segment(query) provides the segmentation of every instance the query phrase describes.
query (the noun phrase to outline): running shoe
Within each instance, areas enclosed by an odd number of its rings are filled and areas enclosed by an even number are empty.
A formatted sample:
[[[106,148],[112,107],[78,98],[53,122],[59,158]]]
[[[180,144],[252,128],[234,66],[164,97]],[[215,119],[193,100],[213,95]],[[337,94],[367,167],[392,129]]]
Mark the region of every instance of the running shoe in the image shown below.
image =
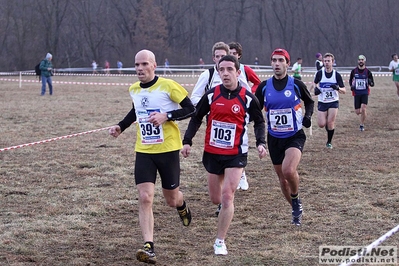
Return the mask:
[[[143,248],[138,250],[136,254],[136,257],[138,261],[147,263],[152,264],[156,264],[156,256],[154,251],[151,247],[150,244],[146,243]]]
[[[332,149],[333,147],[331,143],[328,142],[327,141],[326,146],[328,149]]]
[[[214,247],[215,256],[216,255],[227,255],[228,253],[226,245],[223,243],[218,243],[220,244],[214,243],[213,247]]]
[[[292,199],[292,224],[299,226],[301,225],[301,221],[303,209],[302,206],[301,201],[298,196],[298,198]]]
[[[191,222],[191,214],[190,210],[187,205],[186,208],[182,210],[178,210],[178,213],[182,222],[184,226],[189,226]]]
[[[248,190],[249,186],[248,181],[247,183],[247,178],[245,172],[246,171],[243,171],[240,181],[239,186],[238,184],[237,190],[240,189],[246,191],[244,190]]]
[[[215,210],[215,215],[218,216],[221,210],[222,205],[220,204],[219,203],[216,212]]]
[[[364,131],[364,125],[360,125],[359,129],[361,130],[359,131]]]

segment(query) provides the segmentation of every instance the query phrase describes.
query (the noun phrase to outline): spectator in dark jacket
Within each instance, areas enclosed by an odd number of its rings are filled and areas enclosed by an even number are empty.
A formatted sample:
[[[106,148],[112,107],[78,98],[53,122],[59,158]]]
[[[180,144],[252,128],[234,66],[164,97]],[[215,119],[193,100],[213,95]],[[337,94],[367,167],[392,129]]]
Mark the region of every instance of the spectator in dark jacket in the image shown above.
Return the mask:
[[[45,59],[42,60],[40,64],[41,75],[42,85],[41,94],[42,96],[45,95],[46,89],[46,83],[48,83],[49,87],[49,94],[52,95],[53,91],[52,81],[51,77],[53,74],[53,66],[51,62],[52,60],[52,54],[48,53],[47,52]]]

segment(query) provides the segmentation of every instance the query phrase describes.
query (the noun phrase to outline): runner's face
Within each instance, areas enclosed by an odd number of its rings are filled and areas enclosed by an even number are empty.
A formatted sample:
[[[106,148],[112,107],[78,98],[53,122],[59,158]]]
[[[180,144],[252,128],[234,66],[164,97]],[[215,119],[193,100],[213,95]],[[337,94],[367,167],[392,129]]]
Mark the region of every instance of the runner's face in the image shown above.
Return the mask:
[[[237,49],[230,49],[229,52],[229,54],[237,58],[238,59],[239,59],[239,55],[237,51],[235,50]]]
[[[156,63],[151,60],[147,53],[138,53],[135,58],[135,68],[138,78],[139,79],[141,83],[147,83],[153,80],[155,76],[155,73]]]
[[[271,65],[273,69],[275,77],[278,79],[284,78],[285,77],[287,72],[287,68],[289,67],[289,63],[287,63],[286,58],[282,55],[273,55],[271,61]]]
[[[325,67],[327,71],[331,71],[332,69],[333,64],[333,60],[332,57],[328,56],[324,58],[324,62],[323,62]]]
[[[223,56],[227,55],[226,51],[224,50],[215,50],[213,57],[213,61],[215,62],[216,66],[220,60]]]
[[[220,76],[222,80],[223,86],[230,90],[233,90],[237,88],[238,84],[238,78],[240,74],[240,70],[235,68],[235,66],[233,62],[227,61],[223,61],[219,64],[218,69],[218,71]]]

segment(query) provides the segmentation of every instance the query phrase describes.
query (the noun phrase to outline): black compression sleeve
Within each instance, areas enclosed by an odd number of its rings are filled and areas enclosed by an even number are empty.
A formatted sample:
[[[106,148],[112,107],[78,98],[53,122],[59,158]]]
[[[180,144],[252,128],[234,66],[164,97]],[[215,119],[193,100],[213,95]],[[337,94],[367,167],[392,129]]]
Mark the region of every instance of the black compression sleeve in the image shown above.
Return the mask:
[[[117,124],[121,127],[121,132],[123,132],[126,128],[130,127],[132,123],[136,121],[136,115],[134,105],[131,110],[129,112],[124,118],[124,119]]]

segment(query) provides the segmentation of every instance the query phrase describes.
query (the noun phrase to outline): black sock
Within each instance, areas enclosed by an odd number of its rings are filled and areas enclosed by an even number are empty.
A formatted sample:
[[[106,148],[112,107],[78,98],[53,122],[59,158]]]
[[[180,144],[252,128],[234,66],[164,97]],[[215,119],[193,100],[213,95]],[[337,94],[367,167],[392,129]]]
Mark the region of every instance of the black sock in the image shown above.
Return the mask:
[[[183,202],[183,205],[181,207],[177,207],[177,210],[181,211],[185,209],[186,208],[186,204],[184,200]]]
[[[294,194],[291,194],[291,199],[297,199],[298,197],[298,193]]]
[[[149,244],[152,250],[154,249],[154,243],[149,241],[146,241],[144,245]]]
[[[332,140],[334,133],[334,129],[330,130],[327,130],[328,138],[327,142],[330,143],[332,142]]]

